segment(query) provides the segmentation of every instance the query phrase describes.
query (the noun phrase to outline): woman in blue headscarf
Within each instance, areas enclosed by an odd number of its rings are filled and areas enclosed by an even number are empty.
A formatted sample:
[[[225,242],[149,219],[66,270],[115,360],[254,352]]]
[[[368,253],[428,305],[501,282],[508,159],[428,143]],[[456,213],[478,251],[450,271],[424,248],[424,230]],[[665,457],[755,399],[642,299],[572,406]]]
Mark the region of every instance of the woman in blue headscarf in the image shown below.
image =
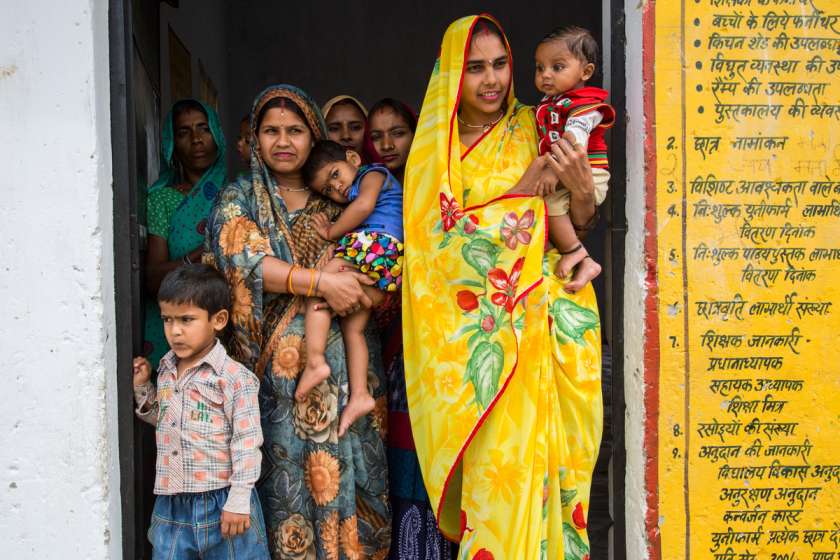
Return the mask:
[[[228,346],[231,355],[254,371],[261,380],[260,403],[264,439],[262,476],[259,485],[273,559],[360,558],[382,559],[388,555],[391,527],[384,442],[386,415],[385,387],[377,337],[368,336],[370,356],[367,384],[377,403],[374,412],[355,423],[342,438],[338,437],[338,420],[348,397],[348,381],[343,338],[335,320],[329,333],[326,355],[331,371],[330,377],[312,390],[302,403],[293,399],[299,375],[305,363],[304,312],[307,295],[322,298],[340,316],[370,304],[361,287],[368,277],[354,272],[328,273],[319,270],[330,258],[329,244],[316,234],[310,220],[321,212],[335,220],[341,208],[311,191],[303,182],[301,171],[315,141],[327,137],[322,113],[305,93],[291,85],[270,86],[256,98],[251,115],[251,172],[224,188],[208,222],[208,258],[226,275],[232,290],[232,336]]]
[[[191,98],[176,102],[165,120],[162,135],[162,159],[160,177],[149,189],[147,203],[148,249],[146,257],[145,276],[148,295],[145,313],[145,353],[155,367],[169,348],[165,338],[156,295],[163,277],[170,271],[184,263],[200,260],[207,219],[218,192],[226,180],[225,141],[217,113],[207,105]]]

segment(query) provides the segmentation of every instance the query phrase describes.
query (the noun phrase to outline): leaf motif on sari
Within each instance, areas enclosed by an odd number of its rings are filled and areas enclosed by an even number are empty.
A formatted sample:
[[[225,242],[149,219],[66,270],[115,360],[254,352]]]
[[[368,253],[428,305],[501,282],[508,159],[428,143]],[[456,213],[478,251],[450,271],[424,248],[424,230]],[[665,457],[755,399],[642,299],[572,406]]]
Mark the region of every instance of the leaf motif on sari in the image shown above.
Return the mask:
[[[582,540],[577,531],[572,525],[567,522],[563,522],[564,560],[581,560],[589,554],[589,546]]]
[[[568,341],[572,341],[580,345],[584,344],[584,336],[587,331],[599,328],[599,318],[597,313],[589,309],[580,306],[565,298],[559,298],[550,306],[550,313],[553,320],[553,329],[558,340],[562,344]]]
[[[571,505],[572,501],[577,495],[577,489],[565,490],[561,489],[561,502],[564,507]]]
[[[475,348],[467,364],[465,378],[473,384],[475,395],[475,401],[482,411],[486,409],[495,397],[498,391],[499,380],[504,367],[504,354],[502,346],[497,342],[482,341]]]
[[[500,253],[501,249],[490,241],[482,238],[475,238],[467,244],[463,246],[461,251],[464,259],[470,266],[478,272],[480,276],[485,277],[490,270],[495,267]]]

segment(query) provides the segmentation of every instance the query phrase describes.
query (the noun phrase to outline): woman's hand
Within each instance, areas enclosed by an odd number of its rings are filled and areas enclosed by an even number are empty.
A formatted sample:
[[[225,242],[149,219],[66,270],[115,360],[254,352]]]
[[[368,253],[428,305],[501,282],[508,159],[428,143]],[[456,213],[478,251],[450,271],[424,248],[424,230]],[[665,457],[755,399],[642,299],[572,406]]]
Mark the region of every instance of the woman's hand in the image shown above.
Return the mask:
[[[552,144],[550,154],[547,163],[570,193],[571,197],[570,206],[570,216],[572,223],[580,227],[586,226],[595,214],[595,208],[594,183],[585,146],[575,143],[573,135],[568,132],[557,142]]]
[[[594,183],[585,146],[576,143],[573,135],[568,131],[560,140],[552,144],[548,164],[558,178],[573,196],[584,197],[590,197],[594,202]]]
[[[319,296],[326,300],[326,305],[341,317],[354,313],[363,307],[370,308],[372,304],[370,297],[366,295],[362,288],[362,284],[370,286],[374,284],[374,280],[361,273],[348,271],[339,273],[322,272],[319,288]]]
[[[522,194],[530,196],[537,195],[538,182],[541,175],[547,165],[548,156],[544,155],[536,158],[530,164],[521,178],[512,188],[508,190],[506,194]]]

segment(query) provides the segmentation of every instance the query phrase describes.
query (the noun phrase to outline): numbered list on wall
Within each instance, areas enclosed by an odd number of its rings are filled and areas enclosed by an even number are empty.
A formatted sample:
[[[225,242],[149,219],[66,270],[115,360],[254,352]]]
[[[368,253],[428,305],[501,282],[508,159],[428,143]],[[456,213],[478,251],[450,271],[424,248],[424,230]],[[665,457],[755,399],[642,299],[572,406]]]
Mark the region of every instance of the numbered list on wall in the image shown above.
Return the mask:
[[[660,335],[659,506],[663,558],[840,560],[840,258],[840,0],[677,0],[655,4],[655,93],[657,260]]]

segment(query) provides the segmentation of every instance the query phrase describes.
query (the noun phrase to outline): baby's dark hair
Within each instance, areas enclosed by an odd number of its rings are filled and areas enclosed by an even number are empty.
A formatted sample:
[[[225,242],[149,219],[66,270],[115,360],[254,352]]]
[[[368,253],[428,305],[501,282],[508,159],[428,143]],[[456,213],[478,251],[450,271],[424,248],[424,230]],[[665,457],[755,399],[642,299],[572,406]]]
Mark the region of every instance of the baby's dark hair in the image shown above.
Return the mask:
[[[196,263],[183,265],[171,271],[164,277],[158,292],[158,301],[175,304],[190,304],[207,311],[210,317],[222,310],[230,310],[231,302],[230,288],[224,276],[212,266],[205,264]]]
[[[599,55],[599,48],[597,42],[588,30],[580,27],[572,26],[573,27],[558,28],[552,31],[541,40],[539,44],[547,43],[553,41],[562,41],[570,52],[579,60],[585,64],[591,63],[596,66]]]
[[[340,161],[347,161],[347,149],[337,142],[330,140],[319,140],[313,147],[301,171],[304,184],[311,186],[318,171],[328,164]]]

